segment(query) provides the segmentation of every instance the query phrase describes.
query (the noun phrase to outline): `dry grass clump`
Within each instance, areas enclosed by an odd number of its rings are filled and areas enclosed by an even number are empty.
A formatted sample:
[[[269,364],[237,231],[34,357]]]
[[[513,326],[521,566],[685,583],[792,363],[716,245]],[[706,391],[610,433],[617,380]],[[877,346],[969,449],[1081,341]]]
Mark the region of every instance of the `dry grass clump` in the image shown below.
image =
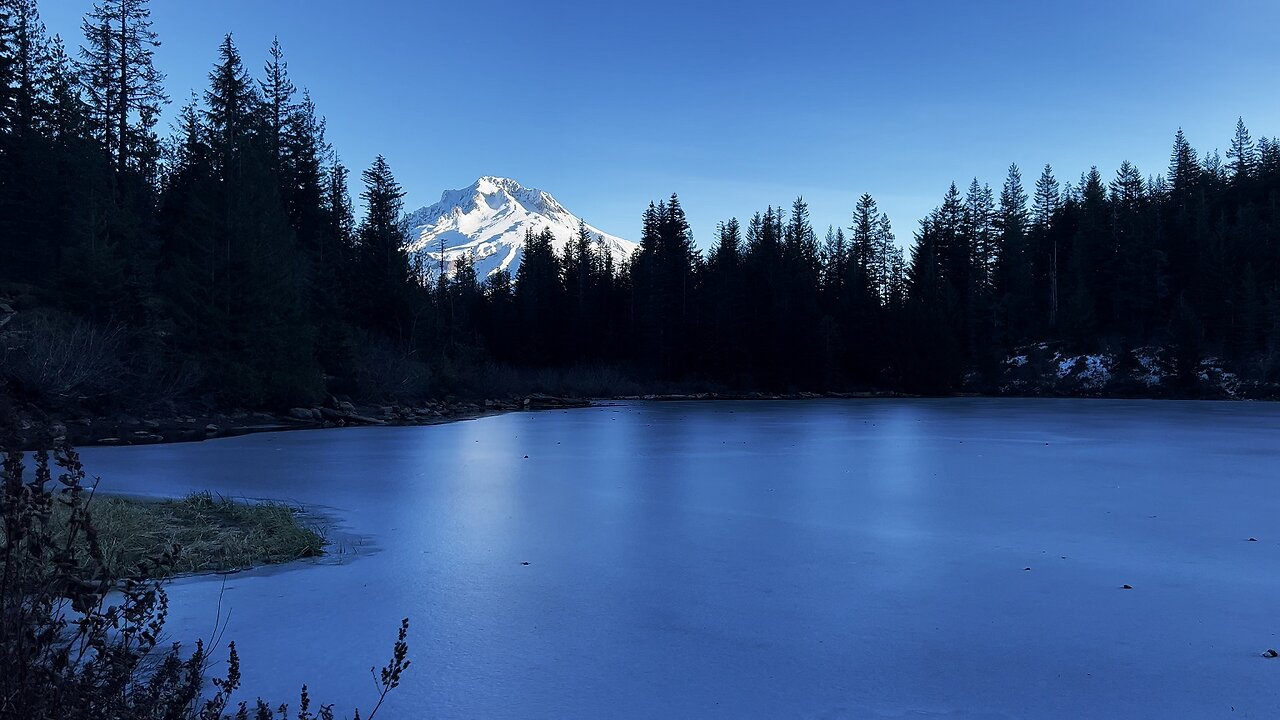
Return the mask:
[[[128,577],[140,562],[177,547],[171,572],[176,574],[241,570],[258,565],[282,563],[322,554],[326,539],[310,524],[306,523],[300,509],[276,502],[243,502],[201,491],[180,499],[159,500],[99,495],[93,501],[93,515],[108,572],[114,577]],[[55,510],[55,521],[65,522],[65,517]]]

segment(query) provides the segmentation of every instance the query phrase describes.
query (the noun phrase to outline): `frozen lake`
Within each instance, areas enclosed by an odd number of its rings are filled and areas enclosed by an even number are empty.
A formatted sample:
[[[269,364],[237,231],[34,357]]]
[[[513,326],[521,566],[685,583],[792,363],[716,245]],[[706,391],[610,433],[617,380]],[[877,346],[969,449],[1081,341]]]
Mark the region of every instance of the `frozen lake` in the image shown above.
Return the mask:
[[[1280,662],[1259,655],[1280,643],[1280,404],[948,399],[729,403],[645,403],[559,412],[521,413],[433,427],[325,430],[256,435],[194,444],[85,449],[86,465],[108,491],[165,494],[202,490],[325,506],[350,533],[368,537],[352,559],[230,576],[222,603],[240,652],[248,691],[295,704],[301,683],[345,714],[372,705],[371,666],[385,663],[400,617],[410,616],[411,669],[379,718],[1128,718],[1280,716]],[[197,577],[174,584],[169,632],[183,641],[209,635],[222,580]]]

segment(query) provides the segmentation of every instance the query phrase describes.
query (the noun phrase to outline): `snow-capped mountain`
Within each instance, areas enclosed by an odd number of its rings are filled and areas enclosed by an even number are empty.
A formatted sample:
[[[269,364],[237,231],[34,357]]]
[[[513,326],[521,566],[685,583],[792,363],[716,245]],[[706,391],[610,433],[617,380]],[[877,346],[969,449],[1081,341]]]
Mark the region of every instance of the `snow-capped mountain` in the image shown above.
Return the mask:
[[[482,279],[501,268],[515,275],[522,258],[526,229],[532,229],[536,233],[548,227],[555,236],[554,246],[558,254],[578,234],[579,218],[565,209],[549,194],[538,189],[526,188],[512,179],[484,176],[466,188],[443,192],[440,202],[408,214],[409,236],[407,250],[420,261],[428,272],[437,272],[443,247],[446,274],[451,272],[455,261],[464,255],[470,255],[478,277]],[[617,262],[626,259],[639,246],[635,243],[603,232],[588,224],[587,230],[595,235],[597,243],[610,251]]]

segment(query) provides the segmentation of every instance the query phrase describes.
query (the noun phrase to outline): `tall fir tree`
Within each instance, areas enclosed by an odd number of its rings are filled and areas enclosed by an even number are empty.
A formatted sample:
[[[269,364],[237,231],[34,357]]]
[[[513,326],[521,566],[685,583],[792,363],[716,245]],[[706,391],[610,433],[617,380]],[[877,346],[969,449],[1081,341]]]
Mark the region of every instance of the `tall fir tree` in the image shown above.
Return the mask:
[[[1056,327],[1059,308],[1060,244],[1054,225],[1055,216],[1061,203],[1060,185],[1054,176],[1051,165],[1046,164],[1036,184],[1032,209],[1032,225],[1036,259],[1036,280],[1045,290],[1047,316],[1050,329]]]
[[[1247,179],[1253,174],[1256,163],[1256,150],[1250,134],[1244,123],[1243,118],[1239,116],[1235,129],[1235,133],[1227,153],[1229,161],[1227,168],[1233,181],[1238,183]]]
[[[361,196],[367,210],[356,234],[357,244],[358,279],[353,293],[356,306],[363,309],[362,317],[371,320],[391,339],[407,345],[412,343],[412,308],[410,263],[405,249],[406,229],[403,218],[403,190],[394,177],[386,158],[380,154],[362,174],[364,186]]]
[[[526,231],[523,257],[515,279],[514,301],[520,330],[519,356],[529,365],[546,365],[561,359],[566,355],[562,340],[564,299],[560,259],[554,249],[554,235],[548,227],[536,232],[530,227]]]
[[[285,138],[285,130],[295,110],[294,97],[297,90],[289,77],[288,68],[278,36],[273,39],[263,71],[263,78],[259,82],[260,93],[264,100],[268,129],[268,136],[275,152],[278,164],[283,165],[288,144]]]
[[[1028,198],[1022,184],[1021,174],[1017,164],[1011,164],[1001,190],[995,226],[999,238],[993,289],[996,299],[996,340],[1006,347],[1026,337],[1029,330],[1031,307],[1029,300],[1033,286],[1033,279],[1028,234],[1030,223],[1030,216],[1027,206]]]
[[[164,76],[154,66],[154,51],[160,44],[152,27],[148,0],[100,0],[84,20],[83,29],[87,44],[81,50],[85,88],[92,108],[95,133],[121,175],[132,169],[147,175],[159,149],[154,129],[163,105],[169,101],[163,87]]]
[[[1174,147],[1171,154],[1168,176],[1171,191],[1176,199],[1185,203],[1185,198],[1199,182],[1202,170],[1195,151],[1187,140],[1181,128],[1175,134]]]

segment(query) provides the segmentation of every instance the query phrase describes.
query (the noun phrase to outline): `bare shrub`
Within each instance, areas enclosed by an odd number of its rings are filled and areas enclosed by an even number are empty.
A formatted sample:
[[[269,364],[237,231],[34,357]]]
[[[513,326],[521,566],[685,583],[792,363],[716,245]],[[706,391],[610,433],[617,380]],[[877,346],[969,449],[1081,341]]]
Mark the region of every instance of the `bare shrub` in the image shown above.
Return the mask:
[[[22,314],[10,324],[3,350],[2,374],[18,394],[37,400],[51,400],[109,394],[116,388],[125,372],[123,355],[128,335],[122,326],[113,324],[103,325],[80,319],[72,319],[50,313]]]
[[[430,391],[433,378],[429,367],[411,353],[398,349],[391,341],[373,334],[365,334],[357,340],[353,358],[353,375],[357,396],[369,400],[390,400],[423,397]]]

